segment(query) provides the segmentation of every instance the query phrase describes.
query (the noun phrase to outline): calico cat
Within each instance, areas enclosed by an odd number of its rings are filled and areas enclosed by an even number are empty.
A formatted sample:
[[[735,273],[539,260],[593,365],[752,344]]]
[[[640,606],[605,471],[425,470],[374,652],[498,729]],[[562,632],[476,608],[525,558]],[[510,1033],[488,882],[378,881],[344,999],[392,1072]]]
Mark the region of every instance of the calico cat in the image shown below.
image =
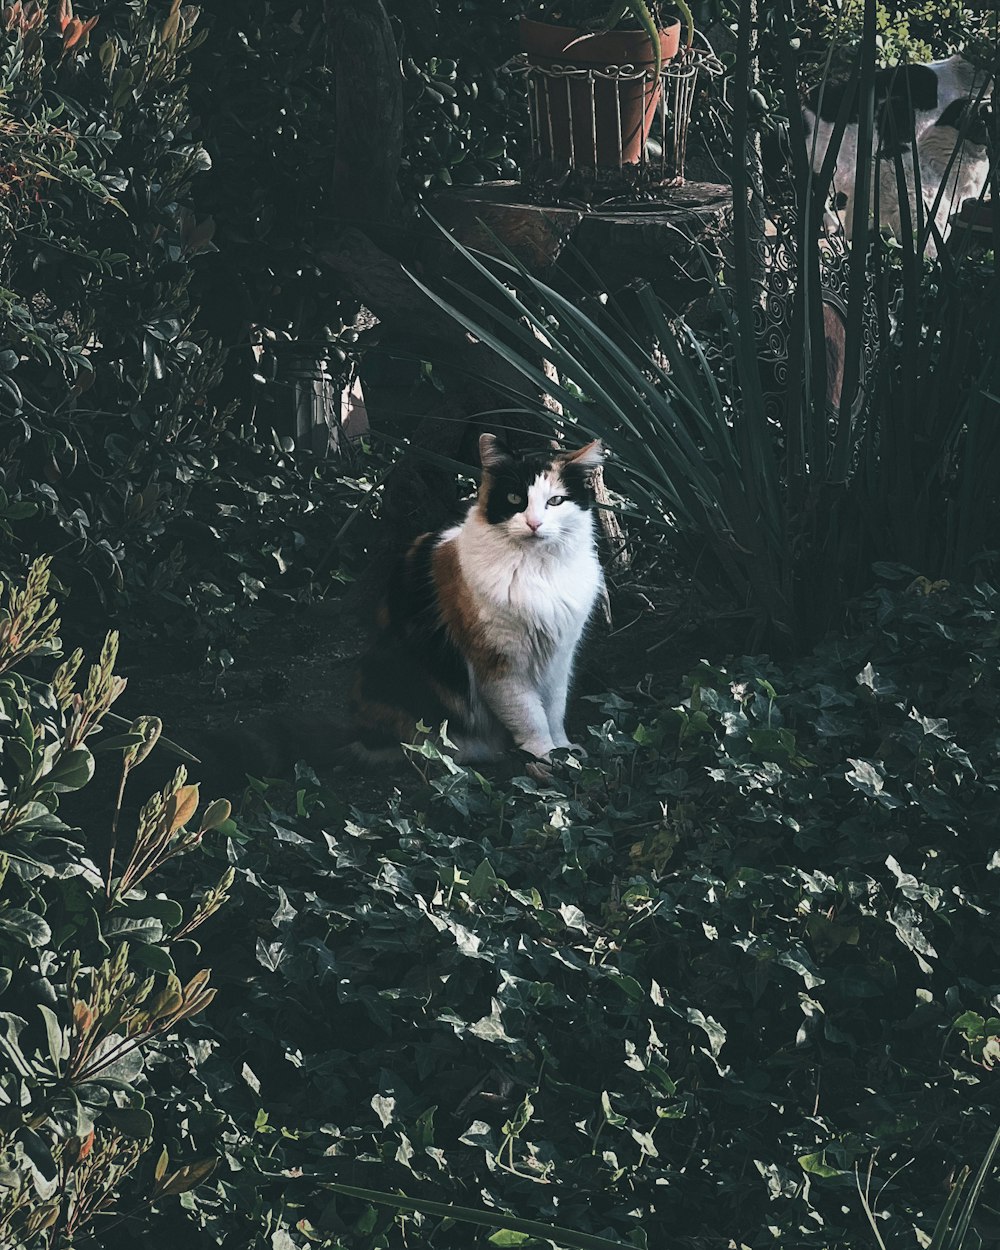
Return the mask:
[[[397,567],[378,615],[378,637],[360,667],[352,699],[357,754],[371,761],[399,753],[399,743],[415,741],[417,722],[435,729],[445,720],[459,760],[472,763],[497,758],[512,745],[543,761],[554,748],[571,746],[563,724],[575,652],[604,583],[596,550],[591,477],[603,457],[597,441],[576,450],[515,455],[488,433],[480,438],[482,477],[477,497],[461,525],[417,537]]]
[[[992,94],[989,73],[958,53],[940,61],[895,66],[875,72],[875,117],[874,154],[889,159],[921,138],[927,129],[935,124],[952,104],[961,99],[980,101]],[[801,110],[811,166],[817,175],[821,172],[844,95],[850,91],[855,98],[836,157],[833,190],[848,241],[853,227],[854,183],[857,165],[859,102],[854,82],[824,83],[812,90]],[[836,230],[837,220],[831,213],[826,225]]]

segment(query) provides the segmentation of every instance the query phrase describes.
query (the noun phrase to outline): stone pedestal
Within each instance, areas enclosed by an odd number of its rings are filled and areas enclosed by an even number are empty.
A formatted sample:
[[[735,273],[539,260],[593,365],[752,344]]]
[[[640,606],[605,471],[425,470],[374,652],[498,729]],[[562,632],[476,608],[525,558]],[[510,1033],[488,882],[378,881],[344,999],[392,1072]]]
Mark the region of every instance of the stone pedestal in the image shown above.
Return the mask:
[[[732,204],[730,187],[694,181],[658,193],[658,198],[624,204],[609,202],[600,206],[532,204],[519,183],[500,182],[469,189],[455,189],[433,196],[428,205],[431,214],[464,245],[492,255],[501,255],[500,242],[532,273],[560,286],[567,284],[593,291],[596,282],[612,293],[639,279],[648,281],[673,310],[681,311],[703,292],[706,276],[697,245],[717,254],[731,230]],[[446,242],[429,237],[427,261],[435,270],[455,274],[457,258]]]

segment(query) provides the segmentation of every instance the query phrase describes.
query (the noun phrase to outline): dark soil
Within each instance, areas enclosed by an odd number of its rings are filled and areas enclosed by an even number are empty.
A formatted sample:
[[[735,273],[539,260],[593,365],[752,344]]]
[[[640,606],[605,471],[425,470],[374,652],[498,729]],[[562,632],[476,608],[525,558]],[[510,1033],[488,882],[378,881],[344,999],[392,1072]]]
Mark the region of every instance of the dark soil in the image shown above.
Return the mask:
[[[199,763],[187,763],[190,779],[202,781],[206,800],[222,795],[237,800],[250,776],[290,780],[300,759],[350,801],[363,806],[418,777],[401,754],[400,767],[367,771],[338,761],[337,748],[345,738],[348,692],[358,658],[366,646],[370,608],[361,595],[352,594],[272,616],[235,653],[235,663],[226,673],[188,672],[162,673],[162,661],[152,649],[146,655],[124,647],[120,670],[130,683],[114,710],[126,718],[155,713],[164,722],[164,735],[198,757]],[[706,640],[691,595],[669,587],[642,589],[638,575],[611,585],[612,626],[599,610],[580,653],[569,713],[570,737],[586,742],[586,723],[598,720],[599,711],[583,697],[611,691],[626,699],[638,688],[665,697],[680,697],[680,678],[700,656]],[[135,802],[166,782],[180,760],[161,745],[134,780]],[[523,761],[497,765],[498,776],[523,769]]]

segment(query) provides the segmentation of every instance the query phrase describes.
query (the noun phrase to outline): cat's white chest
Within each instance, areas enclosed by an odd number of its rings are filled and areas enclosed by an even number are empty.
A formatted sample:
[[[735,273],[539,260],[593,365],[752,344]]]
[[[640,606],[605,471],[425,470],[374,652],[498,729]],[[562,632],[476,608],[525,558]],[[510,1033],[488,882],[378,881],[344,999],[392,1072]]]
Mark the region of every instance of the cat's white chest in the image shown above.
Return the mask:
[[[567,632],[577,632],[591,612],[600,584],[600,570],[595,554],[589,552],[578,555],[570,562],[537,561],[527,558],[509,567],[506,588],[501,580],[496,598],[501,609],[506,608],[518,622],[545,633],[556,642]]]
[[[536,550],[524,543],[494,542],[488,533],[477,535],[479,541],[462,545],[462,568],[476,602],[479,620],[486,637],[498,651],[522,663],[528,671],[546,667],[556,653],[567,648],[572,652],[590,615],[603,581],[591,531],[583,531],[574,546]]]

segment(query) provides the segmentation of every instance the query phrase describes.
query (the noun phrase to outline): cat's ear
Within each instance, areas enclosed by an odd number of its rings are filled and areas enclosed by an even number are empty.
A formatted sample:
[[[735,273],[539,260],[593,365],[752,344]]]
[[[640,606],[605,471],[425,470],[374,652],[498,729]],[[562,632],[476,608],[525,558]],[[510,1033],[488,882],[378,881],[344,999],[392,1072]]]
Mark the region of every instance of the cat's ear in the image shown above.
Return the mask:
[[[479,440],[479,449],[481,465],[485,469],[496,467],[510,458],[510,454],[506,448],[495,435],[488,433],[482,433]]]
[[[566,453],[564,463],[573,464],[585,469],[594,469],[600,466],[603,461],[604,451],[601,441],[597,439],[572,452]]]

